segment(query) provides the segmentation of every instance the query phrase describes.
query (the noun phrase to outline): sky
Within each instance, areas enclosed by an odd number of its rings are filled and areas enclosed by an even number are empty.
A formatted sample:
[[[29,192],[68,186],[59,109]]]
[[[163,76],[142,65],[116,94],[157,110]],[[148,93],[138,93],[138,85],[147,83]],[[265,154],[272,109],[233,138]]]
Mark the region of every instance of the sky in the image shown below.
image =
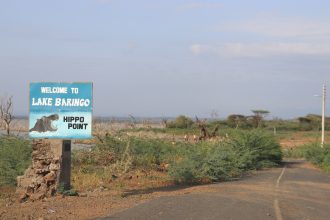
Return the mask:
[[[321,114],[321,98],[313,96],[321,93],[324,81],[330,82],[330,1],[322,0],[225,0],[219,1],[195,0],[168,0],[164,1],[146,0],[11,0],[0,0],[0,95],[13,95],[15,115],[28,115],[29,82],[94,82],[94,116],[127,116],[156,117],[175,116],[182,114],[189,116],[210,117],[212,112],[217,112],[218,117],[224,118],[231,114],[241,114],[250,115],[252,109],[265,109],[270,111],[269,118],[292,118],[312,113]]]

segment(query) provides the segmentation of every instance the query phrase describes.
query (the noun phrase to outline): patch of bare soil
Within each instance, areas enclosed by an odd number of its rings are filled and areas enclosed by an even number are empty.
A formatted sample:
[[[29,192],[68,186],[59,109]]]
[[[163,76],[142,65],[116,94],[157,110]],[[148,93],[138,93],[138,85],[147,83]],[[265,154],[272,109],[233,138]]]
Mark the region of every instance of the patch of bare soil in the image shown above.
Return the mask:
[[[106,191],[83,193],[78,196],[65,196],[59,195],[52,198],[47,198],[40,201],[21,203],[18,202],[14,194],[0,201],[0,219],[90,219],[111,214],[115,212],[132,206],[153,197],[152,194],[141,194],[126,196],[121,192],[117,192],[112,190],[104,190]]]
[[[66,197],[58,196],[53,198],[45,199],[41,201],[21,203],[9,201],[5,206],[0,208],[0,218],[3,219],[90,219],[111,213],[131,206],[144,199],[145,198],[137,197],[122,198],[118,195],[112,192],[104,192],[100,193],[94,193],[82,195],[85,197]]]
[[[303,168],[307,169],[316,170],[320,171],[321,169],[315,165],[312,165],[314,164],[307,162],[303,162],[305,163],[299,163],[295,164],[295,167],[299,168]]]
[[[312,143],[316,142],[315,141],[315,139],[309,138],[304,138],[306,139],[298,140],[284,140],[280,142],[280,145],[284,148],[293,148],[301,146],[305,144]]]
[[[158,174],[152,173],[159,176],[140,178],[132,177],[124,179],[120,178],[106,188],[101,186],[91,191],[80,192],[78,196],[66,196],[58,195],[54,197],[44,199],[40,201],[20,203],[19,204],[17,195],[15,195],[15,188],[0,189],[1,196],[0,199],[0,219],[91,219],[108,215],[136,205],[142,202],[159,196],[181,194],[187,193],[182,190],[188,186],[177,186],[170,181],[156,179],[166,175],[160,171]]]
[[[52,198],[46,198],[40,201],[20,203],[17,201],[17,197],[12,193],[5,198],[0,199],[0,219],[91,219],[104,216],[107,216],[119,211],[129,208],[151,199],[162,196],[179,195],[207,191],[207,188],[203,188],[184,186],[167,185],[151,188],[138,188],[126,190],[114,190],[100,189],[93,192],[82,193],[78,196],[65,196],[59,195]]]
[[[280,145],[284,148],[292,148],[299,147],[306,144],[312,143],[319,142],[321,137],[321,133],[320,132],[310,131],[299,131],[291,134],[287,137],[283,139],[280,141]],[[326,131],[326,142],[330,142],[330,137],[329,139],[330,133],[329,131]]]

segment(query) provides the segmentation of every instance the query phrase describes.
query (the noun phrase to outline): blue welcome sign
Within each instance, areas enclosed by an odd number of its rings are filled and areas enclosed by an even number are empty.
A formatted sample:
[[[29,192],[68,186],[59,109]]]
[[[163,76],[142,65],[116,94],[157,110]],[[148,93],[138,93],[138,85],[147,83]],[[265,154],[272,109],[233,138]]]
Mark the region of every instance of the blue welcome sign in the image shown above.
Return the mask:
[[[92,83],[67,83],[45,82],[40,83],[30,83],[30,95],[29,104],[30,108],[29,123],[29,136],[32,138],[47,138],[70,139],[87,139],[92,137],[92,107],[93,109],[92,94],[93,87]]]

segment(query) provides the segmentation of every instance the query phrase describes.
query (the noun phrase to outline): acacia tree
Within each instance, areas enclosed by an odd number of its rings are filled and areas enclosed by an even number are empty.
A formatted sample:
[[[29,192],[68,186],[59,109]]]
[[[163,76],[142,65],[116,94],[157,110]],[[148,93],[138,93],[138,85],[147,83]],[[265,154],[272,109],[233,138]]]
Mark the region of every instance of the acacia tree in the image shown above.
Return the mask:
[[[261,126],[264,119],[270,112],[267,110],[258,109],[256,110],[250,110],[255,114],[252,116],[253,124],[256,128],[262,127]]]
[[[10,135],[10,125],[13,119],[13,105],[12,96],[11,96],[7,98],[6,97],[1,99],[0,102],[0,113],[1,125],[5,128],[7,136],[8,135]]]
[[[236,114],[232,114],[227,117],[227,123],[228,125],[237,129],[241,126],[246,126],[247,122],[247,118],[243,115]]]

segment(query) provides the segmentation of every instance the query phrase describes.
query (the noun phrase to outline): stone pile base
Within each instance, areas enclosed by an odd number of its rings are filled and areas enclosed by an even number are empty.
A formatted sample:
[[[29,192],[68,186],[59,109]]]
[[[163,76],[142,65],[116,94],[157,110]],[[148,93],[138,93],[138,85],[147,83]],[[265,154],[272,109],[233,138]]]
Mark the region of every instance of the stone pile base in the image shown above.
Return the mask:
[[[24,175],[17,177],[17,192],[19,196],[21,202],[29,200],[33,201],[38,200],[55,195],[58,185],[60,172],[61,156],[61,152],[52,141],[48,140],[34,140],[32,144],[32,165],[26,170]]]

